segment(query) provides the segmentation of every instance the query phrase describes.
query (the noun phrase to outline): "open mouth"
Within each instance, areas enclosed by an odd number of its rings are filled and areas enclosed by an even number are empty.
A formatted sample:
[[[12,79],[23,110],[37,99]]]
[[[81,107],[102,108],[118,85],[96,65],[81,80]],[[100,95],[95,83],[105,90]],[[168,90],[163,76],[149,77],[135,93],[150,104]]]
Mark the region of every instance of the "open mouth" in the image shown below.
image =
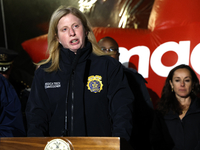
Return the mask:
[[[75,43],[79,40],[77,39],[73,39],[75,40],[71,40],[71,43]]]

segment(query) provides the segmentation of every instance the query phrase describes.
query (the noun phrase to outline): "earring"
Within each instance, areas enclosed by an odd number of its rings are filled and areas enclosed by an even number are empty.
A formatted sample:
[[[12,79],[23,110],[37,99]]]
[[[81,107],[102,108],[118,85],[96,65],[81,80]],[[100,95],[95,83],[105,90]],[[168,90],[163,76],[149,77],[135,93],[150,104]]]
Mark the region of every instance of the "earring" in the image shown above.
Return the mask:
[[[173,92],[173,86],[171,91]]]

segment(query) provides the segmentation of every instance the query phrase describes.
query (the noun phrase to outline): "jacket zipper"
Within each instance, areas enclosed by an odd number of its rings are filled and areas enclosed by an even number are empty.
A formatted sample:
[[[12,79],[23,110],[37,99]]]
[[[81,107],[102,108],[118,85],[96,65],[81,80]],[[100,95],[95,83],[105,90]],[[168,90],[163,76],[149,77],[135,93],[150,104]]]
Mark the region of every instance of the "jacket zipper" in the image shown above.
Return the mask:
[[[75,71],[73,71],[72,74],[72,93],[71,97],[72,95],[71,108],[71,134],[69,135],[73,135],[73,117],[74,113],[73,115],[74,110],[73,112],[74,108],[74,77]]]

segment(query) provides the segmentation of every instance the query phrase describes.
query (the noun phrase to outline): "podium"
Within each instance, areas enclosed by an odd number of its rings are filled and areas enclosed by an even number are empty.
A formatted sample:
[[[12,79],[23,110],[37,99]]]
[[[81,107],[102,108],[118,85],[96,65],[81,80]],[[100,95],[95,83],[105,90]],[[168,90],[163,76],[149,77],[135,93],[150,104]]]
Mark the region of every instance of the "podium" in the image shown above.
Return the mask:
[[[124,142],[121,142],[119,137],[3,137],[1,138],[0,139],[0,150],[118,150],[123,149],[119,146]],[[125,146],[123,146],[125,150],[130,149]]]

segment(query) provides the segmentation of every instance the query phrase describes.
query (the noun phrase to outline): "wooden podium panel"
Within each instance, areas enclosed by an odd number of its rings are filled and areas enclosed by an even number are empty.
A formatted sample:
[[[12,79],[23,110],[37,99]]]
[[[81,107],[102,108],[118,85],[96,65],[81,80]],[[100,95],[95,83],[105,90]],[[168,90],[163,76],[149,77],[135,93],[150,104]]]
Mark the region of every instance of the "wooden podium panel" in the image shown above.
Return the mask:
[[[3,137],[1,138],[0,139],[0,150],[44,150],[46,145],[51,141],[55,139],[60,139],[65,141],[71,143],[72,147],[71,150],[120,150],[120,138],[118,137]],[[59,150],[55,148],[50,150]],[[65,150],[69,150],[67,149],[62,149]]]

